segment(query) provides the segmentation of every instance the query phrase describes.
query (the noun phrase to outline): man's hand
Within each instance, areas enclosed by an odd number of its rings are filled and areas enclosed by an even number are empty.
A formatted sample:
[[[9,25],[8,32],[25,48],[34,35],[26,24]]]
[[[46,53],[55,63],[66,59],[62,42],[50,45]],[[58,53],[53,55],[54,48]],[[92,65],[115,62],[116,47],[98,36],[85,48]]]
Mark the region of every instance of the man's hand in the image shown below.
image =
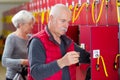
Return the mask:
[[[75,51],[69,51],[71,52],[67,52],[63,57],[58,60],[57,61],[57,62],[61,69],[62,68],[66,66],[69,66],[75,64],[79,62],[80,53]]]

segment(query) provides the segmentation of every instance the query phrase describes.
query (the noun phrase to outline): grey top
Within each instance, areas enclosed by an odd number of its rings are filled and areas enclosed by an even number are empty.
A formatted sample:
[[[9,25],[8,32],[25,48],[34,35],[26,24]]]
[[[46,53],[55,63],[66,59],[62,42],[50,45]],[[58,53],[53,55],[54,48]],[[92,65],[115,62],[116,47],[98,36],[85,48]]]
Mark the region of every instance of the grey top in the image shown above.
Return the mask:
[[[13,33],[12,33],[10,34],[9,34],[6,40],[4,49],[2,57],[2,65],[6,67],[7,71],[6,72],[6,77],[12,79],[13,79],[14,75],[15,77],[16,72],[20,70],[21,68],[20,60],[23,59],[27,59],[27,40],[25,40],[21,38],[20,38]]]

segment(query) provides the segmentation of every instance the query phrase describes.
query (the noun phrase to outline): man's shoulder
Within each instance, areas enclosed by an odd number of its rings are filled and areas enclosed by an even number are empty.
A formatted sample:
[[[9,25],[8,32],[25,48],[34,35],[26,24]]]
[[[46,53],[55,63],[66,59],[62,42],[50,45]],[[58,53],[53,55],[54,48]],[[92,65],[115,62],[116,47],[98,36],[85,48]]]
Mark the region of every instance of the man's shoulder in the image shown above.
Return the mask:
[[[35,38],[40,40],[40,41],[44,39],[45,41],[47,38],[47,36],[45,31],[41,31],[33,35],[30,39],[31,40]]]

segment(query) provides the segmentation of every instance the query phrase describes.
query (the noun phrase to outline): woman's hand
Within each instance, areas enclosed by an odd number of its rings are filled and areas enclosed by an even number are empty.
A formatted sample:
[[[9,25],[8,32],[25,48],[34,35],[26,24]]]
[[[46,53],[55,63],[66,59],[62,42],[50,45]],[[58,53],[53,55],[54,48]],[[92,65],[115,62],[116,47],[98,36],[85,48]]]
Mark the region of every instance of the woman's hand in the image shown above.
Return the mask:
[[[21,59],[21,64],[24,65],[28,65],[28,59]]]

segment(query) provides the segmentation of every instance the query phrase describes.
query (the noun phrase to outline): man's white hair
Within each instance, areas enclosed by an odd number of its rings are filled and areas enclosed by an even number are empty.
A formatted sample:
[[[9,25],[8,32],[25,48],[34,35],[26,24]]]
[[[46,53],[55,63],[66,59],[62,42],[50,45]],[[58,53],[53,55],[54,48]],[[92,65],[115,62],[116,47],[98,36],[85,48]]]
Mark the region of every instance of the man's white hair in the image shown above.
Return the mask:
[[[27,23],[28,22],[32,20],[35,22],[34,16],[32,15],[33,14],[26,10],[22,10],[20,11],[13,16],[12,18],[12,22],[14,26],[14,27],[18,28],[19,24]]]
[[[50,16],[51,15],[55,16],[53,15],[57,16],[61,14],[59,13],[64,10],[70,13],[71,15],[72,12],[71,11],[66,5],[62,4],[57,4],[53,6],[52,7],[50,12]]]

